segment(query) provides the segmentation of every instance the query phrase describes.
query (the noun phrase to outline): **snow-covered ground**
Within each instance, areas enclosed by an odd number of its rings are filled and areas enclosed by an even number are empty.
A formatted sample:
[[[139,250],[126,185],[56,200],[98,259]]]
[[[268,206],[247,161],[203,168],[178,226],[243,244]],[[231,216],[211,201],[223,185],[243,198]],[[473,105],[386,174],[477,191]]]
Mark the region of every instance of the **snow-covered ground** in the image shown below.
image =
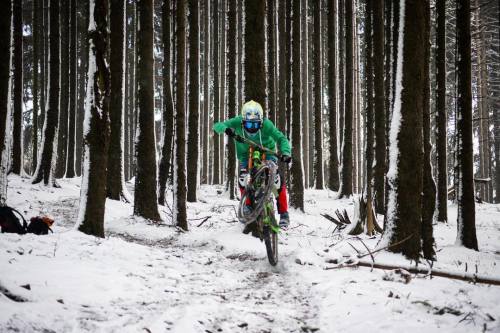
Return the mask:
[[[200,189],[198,203],[188,205],[190,232],[184,233],[171,226],[168,207],[163,208],[164,224],[156,225],[132,216],[132,205],[108,200],[105,226],[107,237],[101,240],[73,230],[78,209],[79,179],[60,181],[62,188],[58,189],[30,184],[29,180],[10,176],[8,204],[31,216],[49,213],[56,219],[53,234],[43,236],[8,234],[0,234],[0,332],[275,332],[423,332],[500,332],[500,287],[414,274],[408,284],[398,273],[362,267],[331,269],[339,261],[367,252],[360,240],[334,232],[334,225],[319,214],[345,208],[352,217],[353,205],[351,200],[335,200],[335,192],[306,191],[306,214],[291,211],[291,227],[280,236],[280,263],[274,268],[268,264],[263,243],[243,233],[235,217],[236,201],[230,201],[220,187],[205,186]],[[459,273],[467,271],[500,279],[500,205],[480,204],[477,208],[477,230],[480,253],[454,246],[456,231],[456,207],[449,205],[450,223],[435,226],[438,260],[433,267]],[[410,265],[401,256],[382,251],[375,254],[375,262]],[[375,249],[378,238],[361,237],[369,249]]]

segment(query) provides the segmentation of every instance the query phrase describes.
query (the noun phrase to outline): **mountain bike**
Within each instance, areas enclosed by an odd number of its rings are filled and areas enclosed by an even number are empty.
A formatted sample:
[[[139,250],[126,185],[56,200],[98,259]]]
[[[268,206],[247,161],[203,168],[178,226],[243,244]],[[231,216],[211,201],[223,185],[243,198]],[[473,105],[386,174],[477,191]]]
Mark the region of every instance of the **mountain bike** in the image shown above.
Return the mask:
[[[278,235],[280,228],[275,216],[275,208],[274,203],[275,199],[278,195],[275,185],[275,180],[278,175],[278,166],[274,161],[266,159],[266,154],[272,154],[281,159],[281,154],[275,152],[241,136],[236,134],[231,137],[240,142],[249,144],[249,153],[248,176],[246,180],[245,191],[240,200],[238,211],[238,218],[245,223],[245,231],[250,232],[251,230],[253,236],[258,238],[265,243],[269,263],[274,267],[278,261]],[[251,210],[245,213],[244,206],[250,204]]]

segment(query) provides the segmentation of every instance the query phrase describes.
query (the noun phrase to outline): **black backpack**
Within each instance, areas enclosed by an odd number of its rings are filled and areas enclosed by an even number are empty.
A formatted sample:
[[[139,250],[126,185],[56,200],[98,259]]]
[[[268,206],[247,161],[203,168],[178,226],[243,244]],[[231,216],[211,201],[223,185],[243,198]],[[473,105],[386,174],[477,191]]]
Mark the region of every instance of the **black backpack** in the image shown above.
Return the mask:
[[[22,214],[18,211],[10,207],[6,206],[2,206],[0,209],[0,225],[2,233],[11,233],[26,234],[28,227],[27,223]],[[21,218],[23,222],[22,225],[20,220],[16,216],[14,213],[15,211]]]

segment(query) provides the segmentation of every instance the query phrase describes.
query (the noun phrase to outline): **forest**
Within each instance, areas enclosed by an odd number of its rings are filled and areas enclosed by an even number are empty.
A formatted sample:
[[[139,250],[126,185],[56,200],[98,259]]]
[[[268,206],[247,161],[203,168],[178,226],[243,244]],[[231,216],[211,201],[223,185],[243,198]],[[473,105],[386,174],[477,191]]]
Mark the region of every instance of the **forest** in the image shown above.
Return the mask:
[[[500,0],[481,0],[5,0],[0,2],[0,285],[0,331],[260,332],[351,332],[408,328],[410,332],[423,330],[500,331],[500,90]],[[31,223],[41,222],[46,235],[33,235],[23,216]],[[23,232],[8,231],[8,220],[24,221]],[[250,130],[256,116],[258,141]],[[246,110],[256,101],[261,113]]]

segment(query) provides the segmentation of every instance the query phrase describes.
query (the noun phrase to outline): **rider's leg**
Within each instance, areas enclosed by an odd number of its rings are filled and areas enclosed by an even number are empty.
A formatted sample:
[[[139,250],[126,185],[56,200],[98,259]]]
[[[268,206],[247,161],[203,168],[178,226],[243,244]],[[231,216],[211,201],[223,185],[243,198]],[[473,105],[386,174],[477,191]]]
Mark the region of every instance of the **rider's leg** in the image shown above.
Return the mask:
[[[248,161],[240,161],[239,170],[239,176],[238,183],[241,196],[243,197],[245,193],[245,188],[247,179],[248,171]],[[246,199],[246,205],[250,207],[251,203],[250,199]]]

